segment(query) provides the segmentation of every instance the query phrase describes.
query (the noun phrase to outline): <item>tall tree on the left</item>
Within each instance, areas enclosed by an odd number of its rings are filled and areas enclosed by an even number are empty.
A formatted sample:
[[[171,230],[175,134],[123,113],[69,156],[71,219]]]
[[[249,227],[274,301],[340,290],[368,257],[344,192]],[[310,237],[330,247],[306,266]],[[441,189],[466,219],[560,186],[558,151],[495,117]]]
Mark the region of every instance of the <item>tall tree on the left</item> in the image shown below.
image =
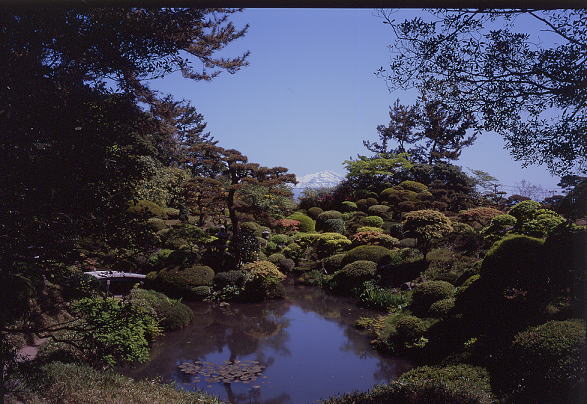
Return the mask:
[[[237,10],[221,9],[115,9],[1,9],[0,17],[0,207],[0,285],[13,285],[0,308],[0,344],[15,330],[39,330],[43,325],[34,323],[26,306],[41,294],[56,267],[78,260],[77,247],[81,237],[91,233],[104,240],[133,233],[123,230],[128,222],[124,216],[125,206],[134,195],[136,182],[152,174],[153,162],[162,162],[169,155],[163,146],[173,131],[165,127],[169,122],[141,107],[141,102],[153,105],[161,102],[144,81],[179,71],[189,80],[211,80],[223,71],[234,73],[247,64],[248,52],[229,58],[218,56],[218,52],[245,34],[248,27],[236,28],[229,18]],[[5,374],[3,361],[0,374]]]

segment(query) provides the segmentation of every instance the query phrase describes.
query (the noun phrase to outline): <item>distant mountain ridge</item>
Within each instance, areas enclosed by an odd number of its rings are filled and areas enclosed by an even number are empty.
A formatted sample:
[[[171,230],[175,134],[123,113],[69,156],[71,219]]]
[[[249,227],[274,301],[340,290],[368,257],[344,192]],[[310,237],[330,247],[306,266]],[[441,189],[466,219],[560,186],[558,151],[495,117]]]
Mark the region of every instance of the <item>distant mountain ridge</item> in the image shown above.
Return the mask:
[[[297,197],[302,193],[304,189],[309,188],[315,189],[325,187],[333,187],[337,185],[344,180],[344,177],[334,172],[329,170],[319,172],[305,175],[297,178],[298,184],[294,188],[294,196]]]

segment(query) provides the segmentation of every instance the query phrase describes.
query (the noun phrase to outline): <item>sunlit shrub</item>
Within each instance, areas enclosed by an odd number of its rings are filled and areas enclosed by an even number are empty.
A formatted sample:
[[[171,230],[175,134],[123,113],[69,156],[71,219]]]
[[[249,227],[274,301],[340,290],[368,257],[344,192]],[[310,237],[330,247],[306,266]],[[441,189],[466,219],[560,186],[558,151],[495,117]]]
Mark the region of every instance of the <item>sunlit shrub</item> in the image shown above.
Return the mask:
[[[363,285],[359,295],[359,300],[362,306],[377,310],[385,311],[390,308],[396,309],[405,307],[411,302],[411,294],[404,292],[396,292],[391,290],[391,289],[378,286],[374,281],[366,281]]]
[[[512,230],[516,226],[517,220],[515,217],[508,214],[495,216],[492,220],[489,225],[481,230],[481,234],[486,242],[490,245],[502,238],[507,232]]]
[[[512,368],[511,393],[521,402],[556,402],[574,393],[577,395],[579,388],[585,387],[586,355],[586,348],[585,341],[586,337],[585,320],[579,319],[563,321],[551,321],[541,325],[529,328],[517,334],[513,341],[511,349],[511,364]]]
[[[200,299],[203,288],[195,289],[201,286],[211,286],[215,275],[213,269],[207,266],[197,265],[182,269],[178,268],[166,269],[159,271],[153,283],[155,289],[173,297],[182,297],[188,299]]]
[[[531,200],[525,200],[518,203],[511,208],[507,213],[512,216],[516,218],[518,223],[521,224],[533,219],[536,215],[537,211],[542,208],[541,204],[535,201]]]
[[[388,248],[393,248],[399,246],[399,240],[395,238],[377,231],[360,231],[351,236],[350,240],[355,246],[366,245],[377,245],[382,246]]]
[[[341,204],[341,210],[344,212],[349,212],[356,211],[358,208],[356,203],[351,201],[343,201]]]
[[[284,292],[282,283],[286,276],[278,270],[277,266],[268,261],[256,261],[243,266],[243,270],[247,275],[244,286],[244,291],[242,296],[245,300],[252,301],[282,297]]]
[[[299,212],[296,212],[286,218],[290,219],[300,221],[299,229],[303,232],[311,232],[315,231],[315,223],[313,219],[308,216],[304,214]]]
[[[386,217],[387,217],[387,213],[390,209],[390,207],[386,205],[371,205],[367,210],[368,214],[375,216]]]
[[[393,252],[385,247],[379,246],[364,245],[356,247],[347,252],[343,261],[345,265],[352,262],[362,260],[371,261],[380,264],[385,264],[389,263],[393,261]]]
[[[167,226],[164,220],[159,218],[153,217],[148,219],[147,220],[147,225],[152,231],[157,232],[167,228]]]
[[[377,227],[379,228],[383,225],[383,221],[384,222],[382,218],[378,216],[368,216],[361,219],[361,224],[365,226],[373,227]]]
[[[375,262],[358,260],[344,266],[343,269],[335,273],[332,279],[332,287],[335,292],[342,294],[349,294],[353,289],[360,288],[364,282],[372,279],[375,275],[377,267]]]
[[[430,315],[440,318],[445,317],[451,312],[455,305],[455,300],[453,297],[439,300],[431,304],[429,310]]]
[[[307,210],[308,216],[309,216],[313,219],[316,220],[319,215],[323,212],[323,209],[319,207],[312,207]]]
[[[325,221],[321,227],[321,230],[325,232],[344,233],[346,232],[345,224],[344,220],[342,218],[340,219],[329,219]]]
[[[453,229],[450,221],[445,215],[440,212],[432,210],[417,210],[405,214],[402,224],[405,235],[418,239],[418,247],[426,257],[427,253],[432,247],[434,241],[442,238],[449,234]]]
[[[427,281],[417,285],[413,290],[412,295],[412,303],[410,307],[414,313],[425,315],[428,311],[431,305],[437,301],[449,298],[454,295],[455,289],[453,285],[448,282],[442,281]]]
[[[341,269],[342,269],[343,265],[342,263],[344,258],[346,254],[342,253],[338,254],[335,254],[323,260],[324,269],[325,269],[327,273],[331,274]]]
[[[138,215],[144,215],[152,217],[156,217],[162,219],[167,219],[167,213],[165,212],[165,208],[162,207],[153,202],[146,200],[138,200],[138,201],[130,203],[127,212]]]
[[[535,218],[524,223],[520,227],[520,233],[533,237],[544,238],[558,226],[565,223],[565,219],[555,212],[544,209],[536,211],[537,214]],[[544,210],[544,214],[540,212]]]
[[[384,231],[382,228],[378,227],[367,226],[363,226],[358,228],[357,227],[356,233],[362,233],[366,232],[377,233],[384,233]]]
[[[337,219],[342,220],[342,213],[338,211],[332,210],[328,210],[330,211],[325,211],[321,213],[318,217],[316,221],[316,229],[322,231],[328,231],[327,228],[328,228],[326,222],[329,220],[333,219]]]

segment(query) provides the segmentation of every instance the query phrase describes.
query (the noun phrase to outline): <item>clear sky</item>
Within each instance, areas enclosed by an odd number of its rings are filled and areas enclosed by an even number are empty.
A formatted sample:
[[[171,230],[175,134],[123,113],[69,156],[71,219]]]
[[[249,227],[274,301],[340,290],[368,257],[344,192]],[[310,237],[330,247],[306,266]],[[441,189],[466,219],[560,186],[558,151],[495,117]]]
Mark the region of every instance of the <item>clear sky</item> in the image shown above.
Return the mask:
[[[404,105],[415,102],[415,94],[389,93],[383,80],[375,76],[376,69],[387,64],[389,57],[387,46],[392,39],[389,26],[385,25],[372,9],[247,9],[231,18],[237,26],[251,24],[248,33],[227,48],[226,55],[236,55],[250,49],[250,65],[233,75],[223,73],[211,82],[194,82],[175,74],[151,83],[153,88],[191,101],[204,116],[210,131],[222,147],[236,149],[248,156],[250,161],[269,166],[283,166],[299,176],[325,170],[346,174],[341,162],[358,154],[369,154],[362,144],[365,139],[376,140],[376,125],[389,123],[388,108],[398,97]],[[506,185],[515,185],[523,180],[551,189],[556,188],[557,178],[551,176],[545,167],[531,166],[525,169],[504,150],[501,138],[494,134],[483,134],[473,146],[464,150],[457,165],[487,171]],[[399,10],[397,20],[420,14],[418,10]],[[528,31],[537,28],[528,25]]]

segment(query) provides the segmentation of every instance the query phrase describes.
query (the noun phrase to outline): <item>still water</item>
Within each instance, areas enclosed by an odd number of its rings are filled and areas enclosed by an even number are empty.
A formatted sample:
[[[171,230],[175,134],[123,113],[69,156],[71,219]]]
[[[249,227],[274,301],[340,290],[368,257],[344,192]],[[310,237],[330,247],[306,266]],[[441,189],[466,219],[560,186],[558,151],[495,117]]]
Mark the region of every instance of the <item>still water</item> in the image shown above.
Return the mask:
[[[410,363],[399,359],[380,355],[370,347],[368,336],[354,328],[356,318],[374,313],[357,307],[348,299],[328,295],[317,288],[301,286],[288,286],[286,299],[254,304],[232,304],[224,308],[212,304],[200,303],[191,305],[196,318],[188,328],[167,334],[156,342],[149,362],[129,372],[134,378],[151,378],[160,377],[165,381],[173,381],[181,388],[188,390],[200,390],[219,396],[222,400],[233,403],[294,404],[311,403],[335,394],[368,389],[374,385],[390,381],[410,368]]]

